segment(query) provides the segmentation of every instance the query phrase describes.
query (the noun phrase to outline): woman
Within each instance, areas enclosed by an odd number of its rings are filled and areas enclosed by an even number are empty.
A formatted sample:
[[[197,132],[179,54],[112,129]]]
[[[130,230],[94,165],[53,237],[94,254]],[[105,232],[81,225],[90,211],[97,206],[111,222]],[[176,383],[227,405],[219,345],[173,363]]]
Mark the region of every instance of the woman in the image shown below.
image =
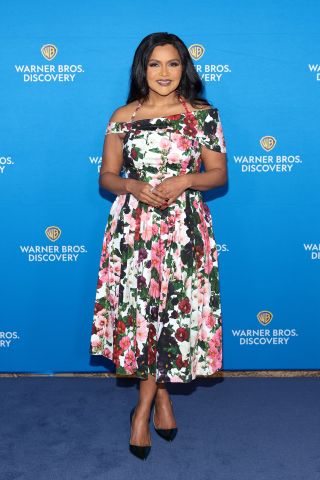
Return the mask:
[[[102,355],[116,363],[116,375],[130,375],[139,378],[139,400],[130,413],[130,451],[140,458],[146,459],[151,447],[149,424],[151,408],[154,402],[153,422],[157,433],[167,440],[173,440],[177,430],[172,403],[165,385],[170,382],[190,382],[198,376],[209,376],[221,368],[222,352],[221,308],[216,244],[214,238],[210,211],[200,193],[225,184],[227,180],[226,149],[218,110],[201,97],[203,86],[184,43],[176,35],[165,33],[153,33],[144,38],[136,49],[131,70],[131,85],[126,105],[115,110],[107,126],[99,180],[101,187],[117,195],[111,207],[105,232],[101,258],[90,349],[91,355]],[[200,173],[201,161],[206,171]]]

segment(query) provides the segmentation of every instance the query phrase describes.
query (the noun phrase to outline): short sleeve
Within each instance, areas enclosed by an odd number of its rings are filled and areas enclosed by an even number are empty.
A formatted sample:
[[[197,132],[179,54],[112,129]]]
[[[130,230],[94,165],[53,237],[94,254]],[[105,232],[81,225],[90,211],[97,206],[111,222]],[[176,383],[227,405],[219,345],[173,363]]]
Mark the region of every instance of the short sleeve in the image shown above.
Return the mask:
[[[112,133],[126,133],[128,130],[128,123],[126,122],[109,121],[106,128],[105,135]]]
[[[226,146],[219,112],[217,108],[211,108],[200,112],[205,114],[198,119],[198,139],[199,143],[209,149],[222,153],[226,153]]]

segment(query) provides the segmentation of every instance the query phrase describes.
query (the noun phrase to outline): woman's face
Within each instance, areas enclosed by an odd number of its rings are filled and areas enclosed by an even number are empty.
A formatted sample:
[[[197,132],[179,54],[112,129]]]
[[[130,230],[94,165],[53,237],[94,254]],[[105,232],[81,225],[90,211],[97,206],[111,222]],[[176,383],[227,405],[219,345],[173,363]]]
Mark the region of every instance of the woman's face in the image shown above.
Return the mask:
[[[182,73],[182,63],[177,49],[172,44],[167,44],[162,46],[158,46],[154,48],[150,56],[147,66],[146,77],[149,89],[163,96],[166,96],[175,91],[179,85]]]

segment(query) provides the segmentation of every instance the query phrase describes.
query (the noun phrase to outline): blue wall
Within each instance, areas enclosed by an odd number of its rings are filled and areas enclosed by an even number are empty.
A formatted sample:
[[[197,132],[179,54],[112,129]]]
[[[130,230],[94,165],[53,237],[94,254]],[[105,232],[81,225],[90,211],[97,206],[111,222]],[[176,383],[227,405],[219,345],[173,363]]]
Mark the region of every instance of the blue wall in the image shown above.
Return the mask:
[[[129,71],[135,48],[145,35],[157,31],[176,33],[189,46],[199,44],[204,50],[202,57],[193,61],[205,83],[207,97],[219,110],[226,140],[229,176],[228,186],[203,194],[211,210],[219,255],[223,325],[223,369],[320,369],[318,339],[320,334],[318,294],[320,257],[319,204],[319,149],[320,69],[318,21],[320,6],[318,1],[269,0],[263,4],[252,0],[201,1],[201,9],[189,0],[151,2],[146,9],[143,3],[98,1],[82,2],[58,0],[44,7],[42,1],[4,3],[0,9],[3,24],[0,69],[1,86],[0,147],[1,216],[2,231],[0,251],[1,259],[0,365],[1,372],[56,372],[113,371],[112,363],[88,356],[98,267],[105,224],[114,196],[98,189],[98,175],[106,125],[113,110],[125,102],[128,89]],[[41,54],[41,46],[52,43],[58,50],[51,61]],[[46,227],[56,227],[50,231],[60,237],[56,239],[46,235]],[[40,257],[37,248],[49,250],[49,256]],[[265,143],[274,147],[266,151],[259,142],[264,137]],[[47,70],[33,74],[30,67]]]

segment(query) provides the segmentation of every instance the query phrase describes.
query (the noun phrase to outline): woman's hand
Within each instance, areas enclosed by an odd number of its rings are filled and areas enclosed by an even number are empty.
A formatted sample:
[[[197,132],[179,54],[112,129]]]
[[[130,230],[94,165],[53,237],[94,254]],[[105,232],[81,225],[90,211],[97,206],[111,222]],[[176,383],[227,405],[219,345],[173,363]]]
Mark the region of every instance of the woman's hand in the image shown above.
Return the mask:
[[[162,193],[167,201],[162,205],[160,209],[162,210],[166,208],[173,203],[176,199],[178,197],[188,188],[189,188],[187,175],[179,175],[177,176],[173,176],[164,180],[161,184],[157,185],[153,192],[156,193]]]
[[[138,180],[134,180],[130,186],[130,191],[138,200],[148,204],[155,207],[160,207],[165,201],[168,197],[162,192],[155,189],[152,190],[152,186],[149,183]]]

